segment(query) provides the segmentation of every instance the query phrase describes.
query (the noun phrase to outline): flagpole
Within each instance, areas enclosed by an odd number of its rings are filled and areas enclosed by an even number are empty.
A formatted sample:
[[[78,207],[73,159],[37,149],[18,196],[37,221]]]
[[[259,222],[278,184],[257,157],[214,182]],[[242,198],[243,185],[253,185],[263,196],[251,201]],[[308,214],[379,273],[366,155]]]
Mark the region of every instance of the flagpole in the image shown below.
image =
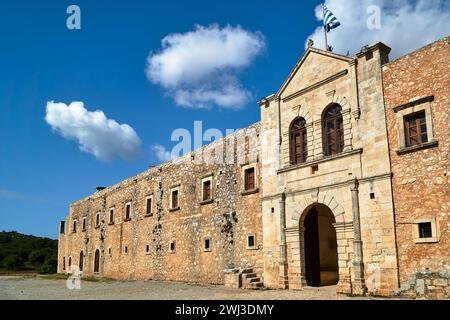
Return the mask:
[[[322,3],[323,17],[323,19],[324,25],[323,25],[325,37],[325,50],[328,51],[328,46],[327,33],[327,29],[325,23],[325,16],[324,3]]]

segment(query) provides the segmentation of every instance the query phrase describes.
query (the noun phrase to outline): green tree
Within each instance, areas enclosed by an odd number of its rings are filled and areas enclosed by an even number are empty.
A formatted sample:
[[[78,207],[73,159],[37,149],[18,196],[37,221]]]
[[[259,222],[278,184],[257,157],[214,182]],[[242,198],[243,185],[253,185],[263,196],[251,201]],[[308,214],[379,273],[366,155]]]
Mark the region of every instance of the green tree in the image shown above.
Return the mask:
[[[3,265],[6,269],[11,270],[20,270],[24,265],[24,261],[17,255],[9,255],[3,259]]]

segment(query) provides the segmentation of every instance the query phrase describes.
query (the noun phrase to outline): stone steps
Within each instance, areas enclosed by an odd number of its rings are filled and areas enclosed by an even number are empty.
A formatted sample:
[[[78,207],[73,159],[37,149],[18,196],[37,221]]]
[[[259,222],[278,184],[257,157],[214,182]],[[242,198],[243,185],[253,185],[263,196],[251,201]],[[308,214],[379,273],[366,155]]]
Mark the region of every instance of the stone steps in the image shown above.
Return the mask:
[[[261,280],[253,270],[252,268],[246,268],[241,271],[242,277],[242,287],[244,288],[257,290],[263,288],[263,284]]]

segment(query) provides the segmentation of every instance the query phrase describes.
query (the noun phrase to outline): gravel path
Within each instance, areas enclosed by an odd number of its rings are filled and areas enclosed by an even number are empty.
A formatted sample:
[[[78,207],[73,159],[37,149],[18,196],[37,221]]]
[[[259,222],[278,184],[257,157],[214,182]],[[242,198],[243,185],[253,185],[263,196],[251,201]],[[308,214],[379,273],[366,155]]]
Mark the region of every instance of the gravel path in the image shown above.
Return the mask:
[[[277,290],[248,290],[227,288],[222,286],[215,286],[209,285],[205,286],[182,283],[154,281],[100,281],[96,282],[82,281],[80,290],[68,290],[66,284],[66,280],[52,278],[41,276],[0,276],[0,300],[98,300],[198,300],[228,300],[232,299],[239,300],[243,299],[250,300],[289,300],[356,299],[341,295],[336,295],[334,287],[326,287],[319,290],[311,288],[301,291]]]

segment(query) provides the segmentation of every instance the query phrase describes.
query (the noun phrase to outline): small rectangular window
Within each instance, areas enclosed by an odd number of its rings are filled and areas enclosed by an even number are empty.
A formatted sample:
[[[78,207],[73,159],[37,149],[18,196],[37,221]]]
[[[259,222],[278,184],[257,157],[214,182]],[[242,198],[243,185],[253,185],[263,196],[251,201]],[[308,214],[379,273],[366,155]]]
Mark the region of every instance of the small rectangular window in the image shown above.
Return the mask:
[[[211,251],[211,239],[209,238],[205,238],[204,241],[204,250],[207,251]]]
[[[128,254],[128,246],[125,246],[124,249],[124,253],[127,254]]]
[[[109,224],[114,224],[114,209],[112,208],[110,209],[109,220]]]
[[[428,136],[427,131],[425,111],[421,111],[404,117],[405,133],[405,139],[407,147],[418,145],[428,142]]]
[[[75,233],[76,233],[77,229],[77,221],[75,221],[77,220],[73,221],[73,227],[72,232]]]
[[[432,232],[432,226],[431,222],[427,222],[423,223],[419,223],[418,225],[419,231],[419,238],[423,239],[424,238],[431,238],[433,237]]]
[[[179,207],[179,194],[178,190],[173,190],[172,193],[172,209],[175,209]]]
[[[147,244],[146,247],[146,253],[149,254],[150,252],[150,245]]]
[[[173,242],[170,242],[169,248],[169,252],[174,253],[176,250],[176,245],[175,241],[171,241]]]
[[[84,217],[82,221],[82,230],[85,231],[86,229],[86,218]]]
[[[65,234],[65,221],[61,221],[60,224],[60,232],[61,234]]]
[[[99,227],[100,225],[100,215],[98,212],[96,215],[96,222],[95,223],[96,227]]]
[[[112,255],[112,251],[111,246],[108,250],[108,254],[111,256]]]
[[[127,221],[131,219],[130,215],[131,209],[131,205],[129,202],[127,205],[126,203],[125,216],[125,220]]]
[[[255,236],[253,235],[248,235],[247,240],[247,248],[250,249],[254,249],[255,247]]]
[[[146,215],[152,215],[153,211],[152,213],[152,197],[148,197],[146,201]]]
[[[203,201],[211,200],[211,180],[207,180],[203,182]]]
[[[253,190],[255,189],[255,168],[250,168],[245,170],[245,183],[244,181],[246,191]]]

